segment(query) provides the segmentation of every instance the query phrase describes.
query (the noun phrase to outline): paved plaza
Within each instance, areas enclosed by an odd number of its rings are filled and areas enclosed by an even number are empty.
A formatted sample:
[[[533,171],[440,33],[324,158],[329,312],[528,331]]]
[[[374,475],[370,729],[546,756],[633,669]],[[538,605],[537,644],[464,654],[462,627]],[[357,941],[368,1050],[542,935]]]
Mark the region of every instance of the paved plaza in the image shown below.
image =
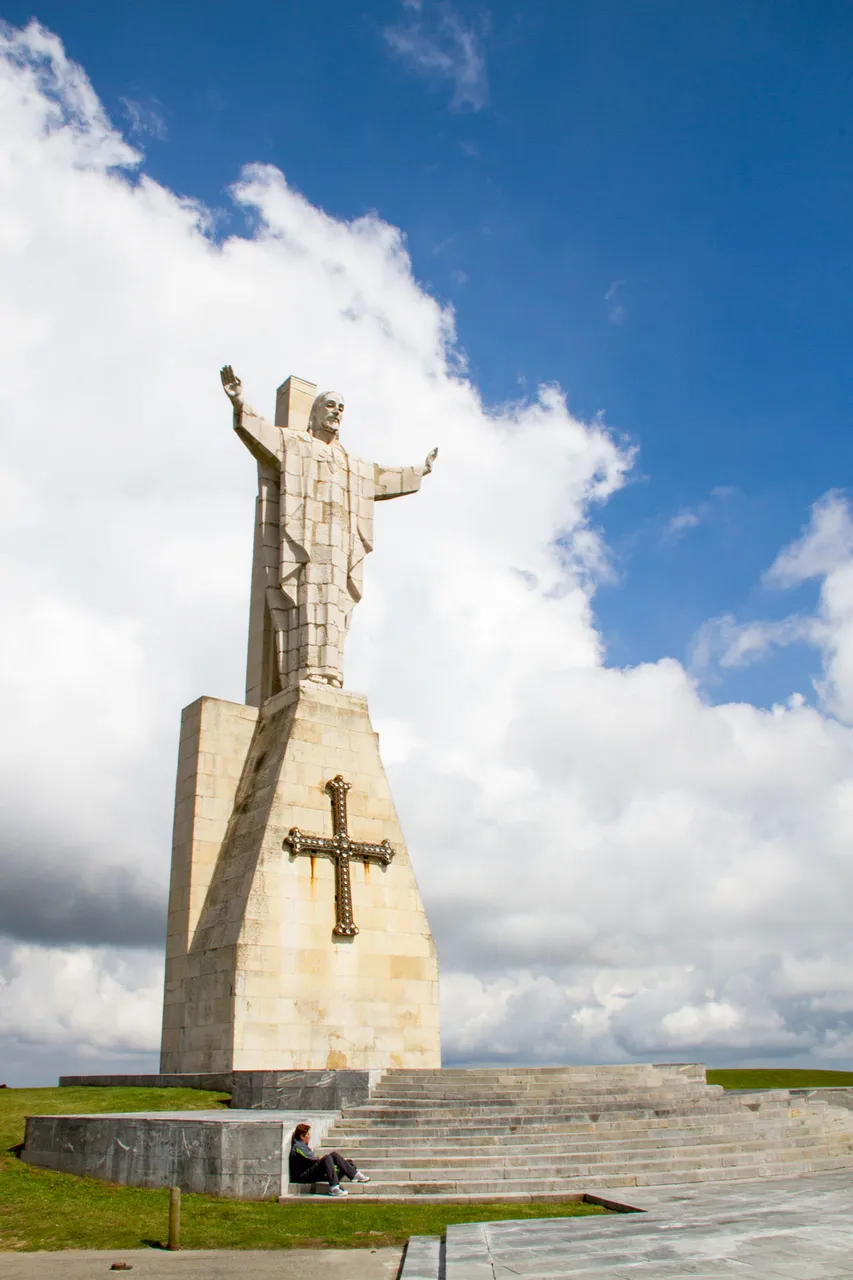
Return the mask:
[[[446,1280],[516,1280],[520,1277],[582,1277],[612,1280],[716,1280],[734,1276],[759,1280],[826,1280],[853,1277],[853,1175],[848,1171],[782,1180],[639,1190],[634,1194],[621,1190],[610,1194],[610,1200],[646,1211],[585,1219],[549,1219],[476,1224],[448,1227],[445,1264]]]

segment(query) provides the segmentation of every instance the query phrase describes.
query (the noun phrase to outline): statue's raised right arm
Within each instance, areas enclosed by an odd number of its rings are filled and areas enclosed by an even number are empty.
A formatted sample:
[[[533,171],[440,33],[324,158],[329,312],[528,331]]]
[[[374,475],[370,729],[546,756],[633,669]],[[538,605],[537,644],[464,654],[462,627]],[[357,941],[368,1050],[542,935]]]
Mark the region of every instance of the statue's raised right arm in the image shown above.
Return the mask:
[[[282,454],[282,431],[254,412],[244,399],[242,382],[235,374],[231,365],[226,365],[219,371],[223,389],[233,404],[234,416],[233,423],[235,432],[258,461],[268,466],[280,467]]]

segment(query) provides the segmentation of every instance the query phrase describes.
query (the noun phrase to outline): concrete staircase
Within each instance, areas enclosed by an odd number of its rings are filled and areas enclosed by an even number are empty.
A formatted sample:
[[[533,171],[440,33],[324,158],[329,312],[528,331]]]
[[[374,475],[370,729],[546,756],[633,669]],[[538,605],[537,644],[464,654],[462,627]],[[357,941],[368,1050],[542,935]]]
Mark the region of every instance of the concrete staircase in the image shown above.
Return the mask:
[[[382,1077],[368,1102],[345,1109],[323,1142],[323,1150],[340,1149],[372,1177],[370,1184],[347,1184],[350,1193],[384,1199],[420,1197],[515,1200],[556,1199],[597,1189],[785,1176],[853,1167],[853,1112],[778,1091],[733,1095],[706,1083],[702,1065],[637,1066],[591,1068],[391,1070]],[[293,1193],[311,1189],[290,1184]]]

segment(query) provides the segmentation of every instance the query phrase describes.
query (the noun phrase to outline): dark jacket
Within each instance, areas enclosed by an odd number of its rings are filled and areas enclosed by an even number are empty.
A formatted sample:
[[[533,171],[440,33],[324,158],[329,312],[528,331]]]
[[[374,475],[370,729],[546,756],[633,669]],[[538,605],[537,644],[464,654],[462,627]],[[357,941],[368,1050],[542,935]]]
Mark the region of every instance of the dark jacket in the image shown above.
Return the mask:
[[[292,1139],[289,1160],[290,1181],[299,1181],[318,1158],[315,1152],[304,1141],[297,1139],[294,1135]]]

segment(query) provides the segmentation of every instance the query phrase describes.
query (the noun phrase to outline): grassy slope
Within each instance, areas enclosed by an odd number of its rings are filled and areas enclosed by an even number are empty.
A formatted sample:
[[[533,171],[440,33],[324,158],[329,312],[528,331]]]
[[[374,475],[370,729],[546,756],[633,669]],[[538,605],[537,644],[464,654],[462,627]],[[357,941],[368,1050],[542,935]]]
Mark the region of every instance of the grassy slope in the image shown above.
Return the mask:
[[[130,1248],[165,1240],[168,1217],[168,1191],[131,1188],[30,1167],[7,1151],[23,1140],[25,1115],[147,1110],[203,1109],[225,1104],[222,1094],[178,1089],[81,1088],[0,1089],[0,1250],[85,1248]],[[551,1217],[603,1212],[599,1207],[573,1202],[539,1205],[387,1205],[318,1199],[279,1205],[274,1202],[240,1202],[186,1194],[182,1199],[182,1246],[191,1248],[377,1247],[402,1243],[412,1234],[439,1235],[447,1224],[508,1218]]]
[[[760,1069],[708,1069],[707,1074],[707,1083],[721,1085],[726,1089],[806,1088],[853,1087],[853,1072],[806,1069]]]

